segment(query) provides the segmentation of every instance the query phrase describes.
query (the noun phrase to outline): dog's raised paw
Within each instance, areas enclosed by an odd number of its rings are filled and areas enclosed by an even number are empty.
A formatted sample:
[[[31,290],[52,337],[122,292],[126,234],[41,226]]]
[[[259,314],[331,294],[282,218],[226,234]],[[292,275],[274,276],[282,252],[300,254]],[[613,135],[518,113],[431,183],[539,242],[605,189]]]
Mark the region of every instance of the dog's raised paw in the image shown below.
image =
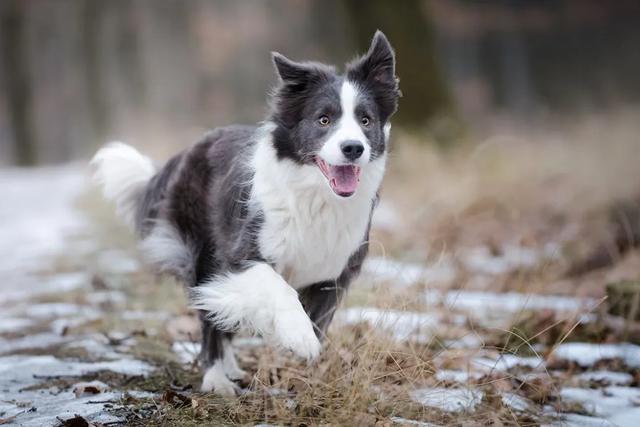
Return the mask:
[[[321,348],[321,344],[314,332],[311,321],[303,310],[289,310],[279,313],[275,320],[274,331],[275,339],[280,346],[291,351],[296,355],[307,360],[313,360],[319,356]]]

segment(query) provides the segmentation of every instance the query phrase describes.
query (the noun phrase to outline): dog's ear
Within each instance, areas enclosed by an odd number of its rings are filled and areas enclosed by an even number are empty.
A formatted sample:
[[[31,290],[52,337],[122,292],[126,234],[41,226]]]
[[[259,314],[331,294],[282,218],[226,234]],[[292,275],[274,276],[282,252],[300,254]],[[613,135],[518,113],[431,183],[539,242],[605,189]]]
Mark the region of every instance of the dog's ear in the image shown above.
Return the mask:
[[[362,81],[367,81],[389,85],[397,85],[397,80],[395,73],[395,56],[393,48],[384,34],[378,29],[373,37],[368,51],[364,56],[358,59],[349,66],[349,73],[352,77]]]
[[[272,52],[272,60],[278,75],[284,83],[295,83],[299,84],[304,82],[309,79],[312,69],[309,65],[293,61],[287,58],[283,55],[277,52]]]
[[[380,108],[381,121],[386,122],[389,118],[397,110],[398,99],[401,95],[399,88],[399,81],[395,74],[395,56],[394,51],[386,37],[382,32],[377,30],[373,38],[369,50],[365,55],[355,60],[347,66],[347,75],[349,79],[357,82],[373,94],[377,103]]]

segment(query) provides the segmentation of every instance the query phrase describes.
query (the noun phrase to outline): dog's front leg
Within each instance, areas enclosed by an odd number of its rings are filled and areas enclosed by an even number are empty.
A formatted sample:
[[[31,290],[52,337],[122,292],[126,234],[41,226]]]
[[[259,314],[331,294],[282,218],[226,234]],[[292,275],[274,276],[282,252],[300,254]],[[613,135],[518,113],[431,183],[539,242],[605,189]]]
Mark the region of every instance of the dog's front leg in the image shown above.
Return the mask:
[[[242,270],[221,275],[199,285],[193,289],[192,304],[194,308],[208,312],[210,321],[223,331],[233,331],[241,327],[247,327],[263,335],[268,341],[292,351],[296,355],[309,360],[318,356],[321,346],[314,332],[313,326],[300,301],[297,292],[268,264],[261,262],[255,262],[248,265]]]

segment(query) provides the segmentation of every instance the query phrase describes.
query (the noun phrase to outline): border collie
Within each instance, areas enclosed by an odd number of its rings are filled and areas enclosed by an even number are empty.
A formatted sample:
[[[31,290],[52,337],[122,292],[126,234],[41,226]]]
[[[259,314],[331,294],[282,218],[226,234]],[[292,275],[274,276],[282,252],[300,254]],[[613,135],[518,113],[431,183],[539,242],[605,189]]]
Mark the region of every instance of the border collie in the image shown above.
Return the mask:
[[[358,274],[367,252],[370,222],[385,169],[391,118],[400,96],[393,48],[380,30],[374,36],[368,53],[348,64],[343,75],[333,67],[313,62],[295,62],[278,53],[271,54],[280,82],[273,92],[270,113],[266,121],[256,126],[232,126],[215,129],[190,148],[172,158],[160,170],[132,147],[116,142],[103,147],[94,158],[95,178],[102,186],[106,198],[115,201],[119,212],[139,234],[143,256],[160,271],[171,273],[187,286],[191,306],[199,311],[202,327],[202,350],[200,356],[204,374],[201,390],[234,396],[238,389],[234,381],[246,376],[236,363],[230,341],[235,331],[244,327],[262,335],[265,340],[310,361],[320,354],[322,340],[338,304],[353,278]]]

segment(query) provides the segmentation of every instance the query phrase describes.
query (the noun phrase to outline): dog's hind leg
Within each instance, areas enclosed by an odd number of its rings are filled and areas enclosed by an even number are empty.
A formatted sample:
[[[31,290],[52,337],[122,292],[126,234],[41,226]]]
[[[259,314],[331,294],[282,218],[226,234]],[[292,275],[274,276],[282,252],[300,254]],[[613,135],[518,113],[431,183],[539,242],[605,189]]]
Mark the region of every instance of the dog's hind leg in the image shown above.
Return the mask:
[[[200,357],[204,373],[201,389],[204,392],[214,392],[220,395],[229,396],[235,396],[239,390],[238,386],[231,380],[231,376],[227,373],[228,367],[231,363],[239,370],[235,362],[234,358],[232,363],[229,359],[234,357],[230,342],[230,338],[228,334],[219,330],[201,315],[202,323],[202,345]],[[238,372],[234,371],[230,372],[235,376]]]

